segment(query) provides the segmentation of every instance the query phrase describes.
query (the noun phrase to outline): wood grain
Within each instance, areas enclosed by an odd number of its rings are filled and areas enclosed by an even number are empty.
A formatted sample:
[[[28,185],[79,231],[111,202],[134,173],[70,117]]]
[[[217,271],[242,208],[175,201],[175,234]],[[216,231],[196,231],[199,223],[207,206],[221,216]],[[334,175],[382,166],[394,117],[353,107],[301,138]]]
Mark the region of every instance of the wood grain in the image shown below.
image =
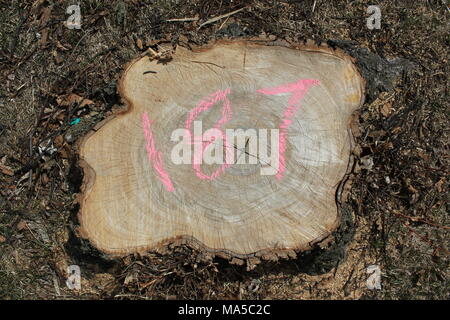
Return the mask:
[[[80,223],[82,236],[90,240],[98,249],[115,256],[161,248],[170,243],[187,243],[214,254],[242,258],[307,249],[328,236],[340,225],[335,192],[347,173],[352,139],[349,124],[352,113],[363,104],[364,82],[351,60],[343,54],[324,47],[300,46],[290,48],[242,41],[219,42],[192,51],[179,46],[169,63],[164,63],[144,57],[134,61],[126,68],[120,83],[120,93],[128,106],[128,110],[107,120],[82,140],[79,146],[80,162],[85,174],[81,197]],[[318,85],[311,86],[302,98],[286,132],[285,169],[282,178],[260,174],[261,164],[232,164],[214,180],[200,179],[190,164],[173,164],[170,156],[175,143],[170,139],[173,130],[185,127],[190,113],[202,100],[219,90],[229,90],[228,98],[231,106],[231,119],[220,126],[222,130],[235,128],[276,129],[282,125],[284,113],[292,93],[266,94],[259,90],[297,82],[303,79],[317,79]],[[219,101],[208,110],[197,115],[205,130],[214,126],[223,115],[223,101]],[[172,184],[173,190],[163,183],[149,152],[149,140],[145,133],[146,125],[151,131],[151,141]],[[203,164],[199,167],[206,174],[211,174],[221,166]],[[144,114],[148,119],[147,126],[143,120]]]

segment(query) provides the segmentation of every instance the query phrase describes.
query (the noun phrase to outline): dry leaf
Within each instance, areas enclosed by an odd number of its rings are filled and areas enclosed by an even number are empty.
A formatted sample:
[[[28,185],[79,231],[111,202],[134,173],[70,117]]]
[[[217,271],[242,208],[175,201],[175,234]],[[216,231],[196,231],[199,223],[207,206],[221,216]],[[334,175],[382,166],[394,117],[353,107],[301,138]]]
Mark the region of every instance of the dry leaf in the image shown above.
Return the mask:
[[[67,259],[61,258],[59,260],[55,262],[54,267],[55,265],[55,269],[58,275],[64,278],[67,278],[67,274],[68,264],[66,260]]]
[[[55,144],[58,148],[62,147],[63,143],[64,143],[64,139],[62,135],[59,135],[55,138],[54,142]]]
[[[33,14],[37,14],[39,9],[40,9],[40,7],[44,4],[46,0],[37,0],[32,4],[31,11]]]
[[[344,185],[341,196],[341,201],[346,202],[349,198],[350,193],[353,181],[350,178]]]
[[[10,168],[2,164],[0,164],[0,171],[4,174],[9,176],[13,176],[14,175],[14,171]]]
[[[48,6],[50,7],[46,7],[42,10],[42,14],[39,22],[39,26],[42,27],[46,25],[50,19],[52,8],[52,6]],[[44,28],[42,31],[40,41],[39,39],[39,43],[42,49],[46,44],[48,39],[49,28],[48,30],[48,28]]]
[[[356,145],[352,152],[355,156],[360,157],[361,153],[362,153],[362,149],[360,145]]]
[[[75,103],[79,104],[80,107],[85,107],[83,106],[94,104],[94,102],[93,101],[82,97],[76,94],[72,93],[71,94],[59,96],[57,100],[58,105],[68,107],[66,106],[70,106]]]
[[[410,186],[410,183],[407,187],[409,191],[415,194],[418,194],[418,190],[411,185]],[[407,182],[409,183],[409,181]]]
[[[68,51],[70,47],[72,46],[68,45],[69,48],[68,48],[61,44],[62,43],[58,40],[56,40],[56,47],[61,50],[64,51]]]
[[[374,165],[373,158],[370,156],[366,156],[362,158],[361,157],[360,163],[361,161],[361,168],[365,169],[369,171],[372,170],[372,169]]]
[[[71,150],[69,146],[65,145],[64,146],[64,147],[59,150],[60,154],[60,156],[64,159],[69,159],[71,155]]]
[[[387,102],[380,107],[380,111],[384,117],[388,117],[391,114],[392,110],[392,104],[391,102]]]
[[[443,188],[442,187],[445,182],[445,180],[446,179],[442,178],[435,184],[435,186],[438,191],[439,192],[443,192]]]
[[[350,124],[350,128],[352,133],[354,137],[360,137],[362,133],[360,128],[359,123],[358,121],[352,121]]]
[[[401,127],[398,127],[394,128],[391,132],[393,133],[391,134],[396,134],[402,131]]]
[[[6,238],[4,236],[0,235],[0,243],[2,243],[6,241]]]
[[[43,185],[46,185],[49,181],[48,175],[45,173],[43,173],[42,176],[42,181]]]
[[[156,45],[160,43],[161,41],[162,40],[158,40],[152,39],[154,40],[150,40],[146,42],[146,46],[149,47],[155,46]]]
[[[180,43],[188,44],[189,40],[188,39],[185,35],[180,35],[178,40],[179,40]]]
[[[53,50],[52,54],[55,60],[55,63],[58,65],[62,63],[63,62],[62,58],[61,58],[56,50]]]
[[[141,50],[143,50],[143,44],[142,40],[138,38],[136,42],[137,47]]]
[[[129,274],[127,274],[126,278],[125,276],[124,284],[126,285],[135,281],[136,279],[136,278],[135,274],[131,273]]]
[[[17,224],[17,228],[20,232],[21,231],[27,228],[27,224],[26,221],[22,220]]]

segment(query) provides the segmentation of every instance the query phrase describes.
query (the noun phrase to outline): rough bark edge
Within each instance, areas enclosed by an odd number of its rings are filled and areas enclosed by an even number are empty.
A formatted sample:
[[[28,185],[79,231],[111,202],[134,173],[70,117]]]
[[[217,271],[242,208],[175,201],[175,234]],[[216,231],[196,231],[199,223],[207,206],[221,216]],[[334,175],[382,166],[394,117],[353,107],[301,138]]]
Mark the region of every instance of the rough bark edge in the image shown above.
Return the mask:
[[[354,163],[354,158],[352,152],[355,146],[355,141],[349,124],[357,118],[354,114],[348,121],[348,132],[350,144],[350,153],[346,173],[336,189],[335,196],[337,213],[335,221],[330,231],[304,245],[291,248],[275,248],[261,250],[250,254],[240,254],[224,249],[213,249],[206,246],[198,240],[186,235],[169,238],[154,245],[138,246],[132,249],[116,250],[103,249],[95,240],[89,238],[81,226],[84,204],[95,182],[95,173],[91,166],[82,158],[82,151],[86,141],[102,127],[118,116],[131,112],[133,108],[131,101],[123,92],[123,84],[124,76],[132,65],[143,57],[139,56],[127,64],[120,77],[118,84],[118,92],[125,107],[96,124],[93,129],[77,142],[76,147],[79,158],[79,165],[83,171],[83,181],[77,198],[80,208],[77,217],[80,225],[77,229],[78,236],[88,240],[95,248],[113,258],[125,256],[132,253],[144,254],[151,251],[166,254],[170,253],[172,247],[184,245],[204,253],[204,259],[209,260],[216,256],[228,260],[233,264],[242,265],[246,262],[248,270],[253,269],[261,260],[276,261],[280,259],[296,258],[298,252],[311,250],[318,245],[333,240],[333,234],[339,226],[342,217],[341,206],[342,191],[352,172]],[[354,70],[361,82],[361,97],[359,106],[354,113],[363,105],[365,100],[366,82],[357,66],[355,59],[339,48],[331,48],[326,43],[318,44],[311,40],[300,43],[290,43],[284,40],[270,41],[266,40],[242,38],[238,40],[214,40],[203,46],[192,46],[188,48],[194,52],[201,52],[211,49],[214,45],[243,43],[243,45],[266,46],[278,46],[303,51],[327,53],[352,63]]]

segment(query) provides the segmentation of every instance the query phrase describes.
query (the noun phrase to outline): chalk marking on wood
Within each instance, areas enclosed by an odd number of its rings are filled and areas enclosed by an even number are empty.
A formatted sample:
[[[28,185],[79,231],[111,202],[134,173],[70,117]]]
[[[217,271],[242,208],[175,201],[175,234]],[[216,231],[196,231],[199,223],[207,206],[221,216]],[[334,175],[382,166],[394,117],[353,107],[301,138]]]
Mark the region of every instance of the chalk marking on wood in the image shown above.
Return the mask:
[[[193,134],[194,139],[194,153],[193,168],[198,178],[205,180],[214,180],[224,172],[231,164],[228,160],[231,155],[228,148],[229,147],[226,135],[224,133],[220,128],[224,124],[230,120],[232,116],[231,103],[227,96],[231,91],[230,87],[224,90],[219,90],[207,97],[201,100],[193,110],[191,110],[186,121],[186,129],[191,130],[192,122],[203,112],[207,111],[219,101],[223,101],[222,116],[213,127],[219,130],[221,134],[227,151],[226,152],[227,161],[209,176],[204,174],[201,170],[200,166],[203,155],[203,151],[212,143],[212,140],[209,144],[205,144],[203,140],[203,134],[199,137]]]
[[[292,93],[288,101],[288,105],[284,113],[280,127],[279,146],[279,170],[275,177],[279,180],[282,179],[285,169],[285,162],[286,140],[287,132],[292,122],[292,120],[301,105],[301,101],[311,87],[319,84],[320,82],[314,79],[304,79],[296,82],[278,86],[277,87],[261,89],[257,90],[257,92],[268,95],[276,95],[286,93]]]
[[[151,128],[151,122],[146,111],[142,115],[142,124],[144,135],[146,142],[146,149],[149,162],[151,162],[155,171],[157,172],[159,178],[164,185],[167,191],[173,192],[175,189],[170,178],[168,173],[164,170],[162,157],[162,153],[155,148],[155,145],[153,135]]]

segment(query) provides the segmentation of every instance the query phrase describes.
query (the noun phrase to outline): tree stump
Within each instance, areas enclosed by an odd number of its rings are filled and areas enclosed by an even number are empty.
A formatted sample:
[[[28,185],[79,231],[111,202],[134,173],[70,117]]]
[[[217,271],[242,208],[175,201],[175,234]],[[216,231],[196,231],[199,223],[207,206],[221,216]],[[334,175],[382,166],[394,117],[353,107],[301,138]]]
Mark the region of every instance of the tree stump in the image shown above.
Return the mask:
[[[127,67],[120,82],[119,92],[128,105],[127,110],[108,119],[82,140],[79,146],[80,162],[84,170],[79,219],[81,235],[90,240],[100,251],[117,256],[163,248],[172,243],[190,245],[216,255],[237,258],[285,256],[289,252],[307,250],[330,235],[339,225],[337,190],[347,173],[351,151],[352,137],[349,129],[352,113],[363,104],[364,82],[350,58],[341,52],[327,48],[308,45],[290,46],[260,44],[248,41],[221,42],[191,50],[179,46],[169,61],[144,57],[136,60]]]

